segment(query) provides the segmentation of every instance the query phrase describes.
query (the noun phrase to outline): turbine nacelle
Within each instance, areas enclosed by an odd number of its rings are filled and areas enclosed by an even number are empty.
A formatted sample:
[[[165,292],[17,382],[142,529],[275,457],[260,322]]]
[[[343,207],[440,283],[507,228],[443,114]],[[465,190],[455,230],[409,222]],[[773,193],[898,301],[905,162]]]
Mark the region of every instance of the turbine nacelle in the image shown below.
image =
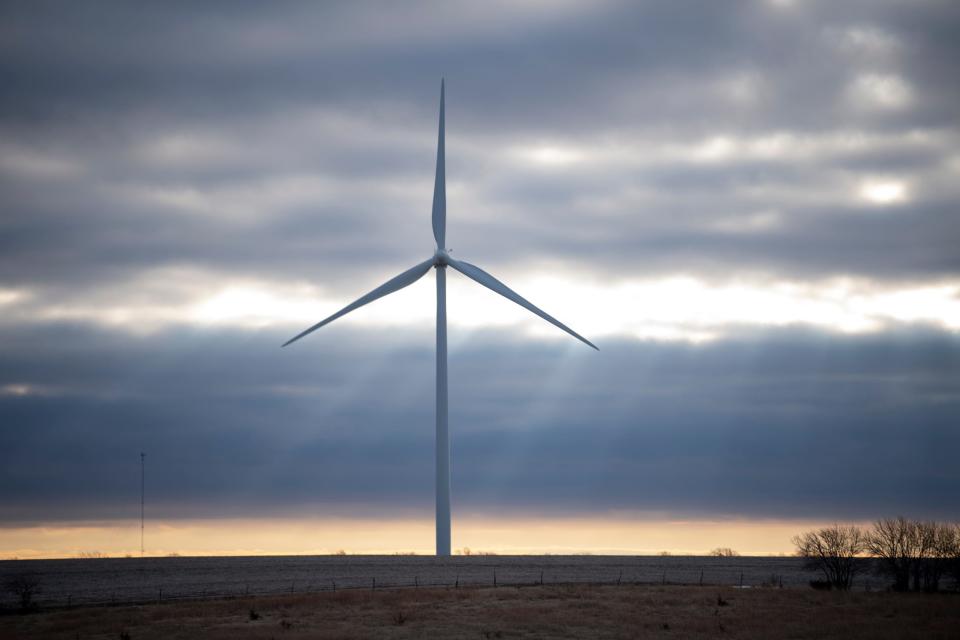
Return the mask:
[[[433,266],[444,266],[448,265],[451,259],[449,255],[447,250],[438,248],[435,252],[433,259]]]

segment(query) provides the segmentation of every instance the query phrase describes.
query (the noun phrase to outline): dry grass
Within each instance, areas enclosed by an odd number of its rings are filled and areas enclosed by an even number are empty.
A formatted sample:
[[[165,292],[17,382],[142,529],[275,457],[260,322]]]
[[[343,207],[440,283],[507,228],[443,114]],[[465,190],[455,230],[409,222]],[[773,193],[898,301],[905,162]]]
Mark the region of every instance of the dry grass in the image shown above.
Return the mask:
[[[0,638],[120,638],[125,631],[131,640],[213,638],[217,639],[382,638],[817,638],[957,638],[960,627],[960,596],[884,593],[842,593],[795,589],[756,589],[746,590],[669,586],[591,586],[579,585],[512,588],[433,589],[380,591],[357,591],[116,607],[87,607],[0,618]],[[260,616],[252,621],[251,608]]]

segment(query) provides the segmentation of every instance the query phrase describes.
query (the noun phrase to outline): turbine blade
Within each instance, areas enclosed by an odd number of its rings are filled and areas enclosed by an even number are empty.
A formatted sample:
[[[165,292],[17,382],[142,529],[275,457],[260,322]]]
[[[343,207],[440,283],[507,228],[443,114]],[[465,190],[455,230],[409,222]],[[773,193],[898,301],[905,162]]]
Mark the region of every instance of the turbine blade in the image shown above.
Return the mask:
[[[439,249],[445,249],[445,232],[446,210],[445,185],[445,135],[444,112],[444,82],[442,79],[441,86],[437,153],[435,183],[432,210],[432,223],[434,236]]]
[[[354,310],[391,293],[395,292],[412,284],[418,280],[430,270],[434,263],[433,257],[413,267],[402,273],[348,305],[339,311],[302,332],[282,345],[284,347],[300,339],[338,318]]]
[[[594,344],[522,297],[493,276],[476,266],[465,262],[448,258],[447,261],[450,266],[482,285],[496,292],[532,312],[593,348],[599,350]]]

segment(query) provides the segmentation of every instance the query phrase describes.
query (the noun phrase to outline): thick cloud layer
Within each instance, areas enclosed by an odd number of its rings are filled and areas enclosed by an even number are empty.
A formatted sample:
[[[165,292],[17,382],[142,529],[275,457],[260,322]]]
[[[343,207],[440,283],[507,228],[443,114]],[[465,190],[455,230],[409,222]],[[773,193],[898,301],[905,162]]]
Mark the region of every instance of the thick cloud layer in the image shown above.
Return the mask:
[[[760,517],[867,517],[896,511],[955,518],[960,475],[951,459],[960,443],[955,421],[960,404],[960,344],[955,337],[923,332],[851,339],[797,332],[774,332],[704,345],[610,342],[599,355],[580,348],[518,343],[480,336],[451,350],[453,481],[459,513],[485,512],[600,513],[610,510]],[[138,451],[148,451],[152,513],[165,516],[362,513],[366,509],[429,514],[432,505],[433,419],[433,357],[427,333],[377,337],[338,328],[298,352],[276,349],[278,335],[263,333],[170,333],[142,341],[65,327],[60,334],[23,331],[4,344],[2,369],[37,382],[28,394],[10,390],[0,401],[4,417],[2,518],[18,521],[58,517],[119,517],[134,513],[138,498]]]
[[[2,270],[8,282],[56,284],[70,278],[92,283],[134,269],[186,263],[262,277],[324,272],[361,249],[373,254],[371,275],[430,244],[421,232],[429,209],[438,76],[449,76],[450,242],[497,263],[516,263],[521,250],[560,257],[592,272],[765,272],[791,278],[847,274],[892,280],[955,277],[956,125],[960,96],[949,70],[958,56],[952,28],[960,19],[949,3],[826,4],[741,2],[734,6],[674,3],[483,9],[334,5],[191,7],[176,5],[8,5],[5,10],[2,119],[6,204]],[[867,196],[872,185],[890,197],[883,207]]]
[[[210,3],[5,3],[0,11],[0,518],[7,522],[120,517],[136,502],[138,453],[147,450],[154,498],[165,516],[382,510],[429,512],[432,502],[432,344],[428,287],[283,352],[279,342],[433,251],[429,224],[439,77],[447,77],[448,240],[457,255],[488,268],[592,338],[600,337],[601,354],[537,334],[486,298],[451,300],[451,404],[456,509],[573,512],[618,510],[763,516],[866,517],[902,512],[955,518],[960,479],[948,456],[957,446],[960,305],[959,108],[960,12],[949,2],[780,2],[727,3]]]

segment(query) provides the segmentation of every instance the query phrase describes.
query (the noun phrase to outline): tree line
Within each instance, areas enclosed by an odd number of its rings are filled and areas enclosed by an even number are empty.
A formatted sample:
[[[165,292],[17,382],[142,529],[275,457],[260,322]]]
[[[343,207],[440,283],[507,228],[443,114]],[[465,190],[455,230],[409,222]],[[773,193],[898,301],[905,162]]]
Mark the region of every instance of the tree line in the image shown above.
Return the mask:
[[[938,591],[945,576],[952,576],[956,585],[960,585],[960,525],[930,521],[910,520],[902,517],[878,520],[868,529],[850,525],[834,525],[801,534],[792,539],[799,556],[805,559],[805,567],[822,573],[824,580],[811,582],[811,586],[846,590],[850,588],[855,574],[871,569],[892,579],[891,588],[898,591]],[[873,562],[863,562],[872,557]]]

